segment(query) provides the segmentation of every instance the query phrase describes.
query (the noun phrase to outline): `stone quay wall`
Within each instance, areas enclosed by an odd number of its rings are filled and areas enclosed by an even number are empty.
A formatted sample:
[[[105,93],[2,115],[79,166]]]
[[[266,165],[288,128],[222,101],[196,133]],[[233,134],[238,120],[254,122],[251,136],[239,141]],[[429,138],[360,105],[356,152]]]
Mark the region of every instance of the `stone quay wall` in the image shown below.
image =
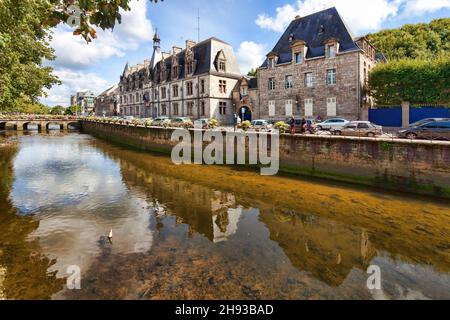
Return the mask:
[[[436,196],[450,199],[450,142],[440,142],[381,139],[323,136],[315,136],[289,135],[285,134],[280,136],[280,172],[320,178],[369,186],[384,189]],[[171,141],[173,129],[150,127],[150,128],[82,121],[81,124],[83,132],[108,141],[147,151],[171,154],[172,149],[178,142]]]

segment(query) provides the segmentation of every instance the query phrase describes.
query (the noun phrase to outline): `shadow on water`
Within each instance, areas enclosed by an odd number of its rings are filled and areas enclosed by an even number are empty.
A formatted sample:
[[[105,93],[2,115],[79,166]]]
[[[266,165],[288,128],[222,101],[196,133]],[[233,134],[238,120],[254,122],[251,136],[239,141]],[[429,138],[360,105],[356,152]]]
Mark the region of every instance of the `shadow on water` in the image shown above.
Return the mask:
[[[44,283],[57,284],[68,264],[79,264],[82,268],[82,289],[74,291],[63,290],[52,298],[89,299],[352,299],[450,298],[450,208],[449,204],[391,194],[383,196],[366,190],[314,181],[307,181],[283,177],[263,177],[252,171],[220,167],[198,166],[174,166],[167,157],[143,153],[111,145],[84,135],[72,134],[56,136],[29,136],[21,138],[20,153],[5,160],[2,166],[8,177],[17,177],[15,182],[10,181],[5,189],[9,201],[11,222],[3,224],[11,228],[22,219],[32,225],[23,238],[24,251],[18,251],[16,256],[27,256],[28,251],[40,252],[47,278],[37,278]],[[382,269],[383,290],[374,292],[367,289],[367,267],[374,264]],[[105,241],[104,234],[111,228],[115,231],[112,245]],[[16,282],[27,286],[19,272],[15,277]],[[45,260],[45,256],[55,257],[56,261]],[[31,193],[34,201],[27,203]],[[55,285],[53,293],[62,288]],[[17,168],[13,174],[11,162]],[[38,181],[42,184],[41,188],[36,187]]]

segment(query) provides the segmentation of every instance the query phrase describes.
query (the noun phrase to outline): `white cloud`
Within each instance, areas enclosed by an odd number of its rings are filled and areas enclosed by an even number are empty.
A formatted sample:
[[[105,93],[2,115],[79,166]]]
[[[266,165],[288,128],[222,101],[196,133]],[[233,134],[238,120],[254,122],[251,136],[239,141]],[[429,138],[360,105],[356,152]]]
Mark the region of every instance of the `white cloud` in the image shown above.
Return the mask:
[[[450,8],[450,0],[411,0],[405,1],[407,0],[402,0],[405,4],[403,15],[414,15],[419,16],[424,14],[424,13],[437,11],[441,9]]]
[[[112,84],[97,74],[71,70],[67,69],[54,70],[56,71],[54,73],[58,76],[62,83],[60,86],[55,86],[50,90],[48,98],[42,99],[42,103],[52,106],[58,105],[67,106],[70,104],[70,96],[79,91],[91,90],[97,95],[104,91]]]
[[[264,45],[249,41],[245,41],[241,43],[237,52],[237,58],[241,69],[241,73],[246,74],[253,68],[255,69],[261,65],[264,60],[266,49]]]
[[[67,25],[60,25],[55,31],[51,45],[55,50],[57,58],[52,64],[58,67],[74,69],[79,69],[89,67],[97,62],[114,56],[123,57],[128,50],[135,50],[139,48],[140,44],[151,41],[153,34],[153,30],[151,22],[146,18],[147,10],[147,1],[141,1],[133,0],[130,6],[132,11],[122,12],[122,24],[116,25],[114,31],[109,31],[97,30],[97,39],[88,44],[79,36],[72,36],[73,31]]]
[[[276,9],[276,15],[272,17],[266,14],[260,14],[255,23],[262,28],[278,32],[282,32],[295,17],[296,15],[305,16],[315,12],[335,6],[344,19],[349,25],[354,32],[359,33],[374,31],[382,28],[383,22],[390,17],[400,15],[422,15],[427,12],[436,11],[445,8],[450,8],[450,0],[395,0],[391,1],[387,0],[372,0],[368,1],[354,0],[298,0],[297,2],[280,7]]]
[[[122,23],[117,25],[113,31],[109,30],[105,31],[97,29],[97,38],[88,44],[79,36],[73,36],[73,30],[66,25],[60,25],[55,29],[51,45],[55,50],[56,60],[49,63],[55,70],[55,74],[62,80],[62,85],[53,87],[48,93],[48,97],[43,99],[42,102],[52,106],[57,104],[68,105],[69,101],[71,95],[78,91],[91,90],[98,94],[105,90],[111,84],[96,73],[82,71],[113,57],[123,57],[130,51],[136,50],[143,44],[149,43],[153,37],[153,30],[151,22],[147,17],[147,1],[142,1],[132,0],[130,4],[131,10],[126,12],[121,12],[122,16]]]

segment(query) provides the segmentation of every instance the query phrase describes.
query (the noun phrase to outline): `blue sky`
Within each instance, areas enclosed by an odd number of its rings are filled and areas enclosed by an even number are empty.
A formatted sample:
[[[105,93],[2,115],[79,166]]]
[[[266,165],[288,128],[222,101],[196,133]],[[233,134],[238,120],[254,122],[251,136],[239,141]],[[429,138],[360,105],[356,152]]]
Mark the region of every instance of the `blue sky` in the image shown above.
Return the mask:
[[[260,64],[266,55],[272,48],[290,21],[298,14],[303,16],[335,5],[356,36],[384,29],[398,27],[408,23],[428,22],[436,18],[450,17],[450,0],[219,0],[167,0],[153,4],[145,0],[132,0],[132,10],[124,14],[123,21],[114,31],[98,31],[98,39],[87,46],[79,37],[71,36],[71,28],[61,24],[55,31],[51,44],[55,48],[57,59],[51,63],[63,84],[50,90],[49,96],[41,101],[49,105],[68,105],[70,95],[77,91],[90,89],[98,94],[117,82],[127,61],[132,65],[151,58],[152,50],[152,34],[157,27],[161,37],[163,51],[170,51],[173,45],[184,47],[187,39],[197,40],[197,12],[200,11],[200,38],[204,39],[215,36],[231,44],[236,52],[243,73]]]

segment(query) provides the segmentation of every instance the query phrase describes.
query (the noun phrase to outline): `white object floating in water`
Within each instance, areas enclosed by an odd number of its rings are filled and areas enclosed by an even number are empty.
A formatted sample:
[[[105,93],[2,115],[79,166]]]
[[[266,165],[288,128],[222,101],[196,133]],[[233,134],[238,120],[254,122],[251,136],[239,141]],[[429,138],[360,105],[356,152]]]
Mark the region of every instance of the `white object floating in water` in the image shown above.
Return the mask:
[[[113,238],[113,230],[111,229],[109,234],[108,237],[110,240]]]

